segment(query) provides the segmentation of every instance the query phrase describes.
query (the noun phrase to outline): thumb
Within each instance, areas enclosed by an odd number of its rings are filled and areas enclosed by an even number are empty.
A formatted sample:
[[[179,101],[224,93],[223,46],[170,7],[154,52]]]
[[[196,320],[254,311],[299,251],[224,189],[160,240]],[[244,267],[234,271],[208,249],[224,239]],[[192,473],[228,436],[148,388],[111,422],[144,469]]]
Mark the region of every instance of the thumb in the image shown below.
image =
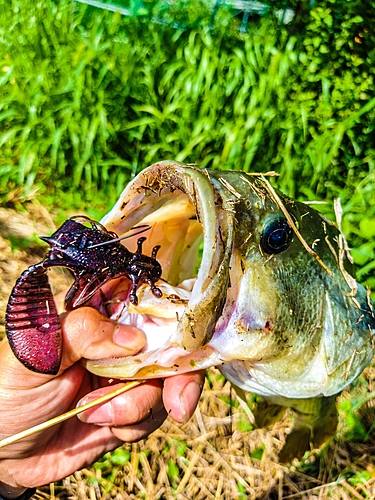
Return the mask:
[[[63,355],[61,368],[64,370],[82,358],[91,359],[100,359],[110,357],[118,357],[134,355],[142,349],[146,343],[146,337],[144,333],[136,327],[127,325],[123,325],[107,318],[95,309],[88,307],[83,307],[60,315],[61,320],[63,339]]]

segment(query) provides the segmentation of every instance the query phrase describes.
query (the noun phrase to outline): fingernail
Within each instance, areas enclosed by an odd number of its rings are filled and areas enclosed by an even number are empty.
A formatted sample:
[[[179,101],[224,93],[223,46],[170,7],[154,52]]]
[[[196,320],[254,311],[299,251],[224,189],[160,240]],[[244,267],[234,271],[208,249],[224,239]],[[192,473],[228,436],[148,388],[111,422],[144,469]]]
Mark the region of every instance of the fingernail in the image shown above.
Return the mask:
[[[78,415],[78,417],[82,422],[100,425],[110,425],[113,421],[113,408],[110,402],[104,404],[91,409],[84,412]],[[78,402],[77,407],[82,406],[87,403],[97,398],[98,396],[93,397],[87,396]]]
[[[181,411],[182,423],[186,423],[191,417],[195,410],[196,405],[199,399],[201,391],[201,388],[197,382],[191,380],[187,385],[182,392],[180,398]]]
[[[118,325],[115,330],[113,337],[113,341],[118,345],[122,346],[135,351],[140,350],[146,343],[146,337],[143,331],[135,327],[131,326],[126,326]]]

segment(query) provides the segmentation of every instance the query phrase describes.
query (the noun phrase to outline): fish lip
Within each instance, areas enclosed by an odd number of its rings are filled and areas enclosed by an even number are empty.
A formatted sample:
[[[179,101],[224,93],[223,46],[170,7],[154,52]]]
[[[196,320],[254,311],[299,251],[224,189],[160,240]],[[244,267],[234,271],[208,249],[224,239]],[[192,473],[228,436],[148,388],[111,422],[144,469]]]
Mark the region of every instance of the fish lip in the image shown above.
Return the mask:
[[[95,374],[112,378],[129,380],[134,379],[146,379],[172,376],[176,374],[182,374],[224,364],[225,362],[220,353],[210,345],[205,345],[196,351],[188,352],[182,348],[167,342],[155,351],[145,353],[141,353],[133,356],[95,360],[83,360],[82,364],[90,371]]]
[[[162,227],[163,221],[154,220],[158,213],[163,214],[163,208],[170,202],[173,209],[173,200],[177,199],[179,192],[183,194],[194,208],[194,215],[200,224],[203,241],[203,252],[202,259],[190,299],[177,323],[175,332],[163,346],[158,349],[159,353],[169,347],[180,348],[189,356],[196,355],[199,359],[210,350],[211,362],[206,358],[198,365],[179,372],[209,367],[224,362],[215,349],[206,347],[214,333],[216,323],[222,312],[225,302],[229,276],[229,267],[233,244],[233,212],[227,198],[222,196],[219,189],[215,188],[215,183],[205,170],[171,161],[164,161],[153,165],[144,170],[127,186],[114,207],[101,221],[108,231],[114,231],[121,237],[135,226],[152,221],[149,240],[151,246],[161,243],[154,238],[158,227]],[[104,367],[98,373],[96,361],[86,360],[86,366],[88,370],[107,377]],[[162,243],[157,257],[168,274],[168,263],[163,263],[167,249]],[[122,361],[114,360],[104,360],[98,364],[103,367],[110,365],[118,365]],[[148,355],[150,364],[156,353],[141,353],[142,364]],[[123,363],[133,360],[134,365],[139,364],[136,357],[123,358]],[[173,366],[164,370],[163,375],[175,374]],[[126,379],[130,376],[138,377],[138,370],[131,376],[127,370]],[[126,245],[129,249],[132,242],[126,239]],[[172,210],[167,223],[174,218]]]

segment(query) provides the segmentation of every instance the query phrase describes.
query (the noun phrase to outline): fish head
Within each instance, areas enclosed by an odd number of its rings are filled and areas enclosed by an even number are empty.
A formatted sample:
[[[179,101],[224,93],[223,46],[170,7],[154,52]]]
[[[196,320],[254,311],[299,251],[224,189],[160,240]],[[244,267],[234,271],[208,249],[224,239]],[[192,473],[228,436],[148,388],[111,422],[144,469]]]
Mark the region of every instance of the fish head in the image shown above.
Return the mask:
[[[111,316],[122,323],[133,324],[146,331],[147,346],[135,356],[86,361],[87,370],[102,376],[126,379],[142,379],[167,376],[217,366],[228,379],[241,388],[262,395],[289,398],[307,398],[337,394],[356,377],[371,360],[373,352],[372,337],[375,325],[371,302],[366,291],[352,279],[345,242],[339,230],[311,207],[288,198],[274,190],[265,177],[236,171],[209,171],[171,161],[156,163],[141,172],[125,189],[116,205],[101,221],[108,230],[120,236],[129,235],[125,245],[130,249],[132,245],[131,230],[139,224],[150,226],[142,251],[149,254],[154,246],[161,245],[157,256],[163,270],[162,280],[157,283],[163,297],[154,297],[147,284],[138,289],[138,305],[131,304],[125,299]]]

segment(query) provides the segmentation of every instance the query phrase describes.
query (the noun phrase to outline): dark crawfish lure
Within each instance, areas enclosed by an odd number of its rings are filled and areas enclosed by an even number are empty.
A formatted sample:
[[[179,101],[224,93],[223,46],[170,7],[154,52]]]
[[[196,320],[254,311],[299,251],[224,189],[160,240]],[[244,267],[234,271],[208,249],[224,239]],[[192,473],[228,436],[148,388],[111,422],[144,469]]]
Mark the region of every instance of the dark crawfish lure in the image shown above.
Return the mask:
[[[66,267],[73,273],[74,281],[65,298],[66,309],[71,310],[84,305],[105,282],[125,275],[131,282],[129,301],[134,304],[138,303],[136,292],[141,284],[148,283],[154,296],[160,297],[163,293],[155,285],[162,273],[162,269],[156,257],[159,246],[153,248],[151,256],[142,255],[142,245],[146,238],[142,237],[138,239],[137,249],[134,254],[121,244],[117,234],[108,231],[100,224],[86,217],[81,216],[68,219],[51,237],[40,237],[51,246],[45,260],[25,270],[15,284],[9,299],[6,311],[6,333],[11,347],[16,357],[29,369],[41,373],[56,374],[60,367],[62,352],[62,339],[60,322],[46,270],[51,267]]]

